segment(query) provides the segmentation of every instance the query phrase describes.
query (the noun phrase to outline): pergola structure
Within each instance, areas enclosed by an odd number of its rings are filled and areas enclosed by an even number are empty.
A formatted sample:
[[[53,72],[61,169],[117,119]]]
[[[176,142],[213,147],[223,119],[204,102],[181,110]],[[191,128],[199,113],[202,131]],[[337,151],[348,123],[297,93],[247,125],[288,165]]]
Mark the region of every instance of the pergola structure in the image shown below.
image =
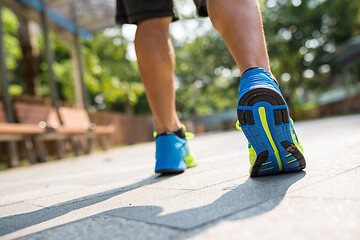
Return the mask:
[[[359,36],[355,38],[352,38],[347,41],[342,45],[340,47],[338,51],[334,53],[326,55],[327,56],[323,57],[323,61],[332,65],[344,66],[350,63],[355,61],[360,58],[360,36]]]
[[[81,38],[88,40],[92,39],[92,33],[108,27],[115,26],[115,0],[0,0],[0,79],[1,77],[0,85],[2,93],[2,98],[9,124],[14,122],[14,114],[12,110],[11,98],[8,91],[9,83],[5,61],[6,59],[3,32],[3,24],[1,16],[1,11],[3,7],[9,8],[17,15],[29,20],[37,23],[42,27],[45,43],[45,54],[46,58],[48,82],[50,87],[50,92],[53,106],[57,109],[57,90],[55,76],[52,68],[54,61],[54,55],[52,45],[49,36],[50,31],[54,31],[58,38],[67,43],[70,48],[73,65],[73,75],[76,104],[78,108],[86,108],[88,100],[87,93],[84,82],[84,67],[81,46]],[[15,144],[10,142],[9,146],[10,156],[16,156],[10,152],[16,151]]]
[[[334,67],[341,70],[342,74],[342,78],[348,79],[349,78],[355,81],[360,81],[359,69],[360,49],[360,36],[350,39],[343,44],[337,52],[324,56],[324,61]]]
[[[349,100],[348,102],[352,101],[357,103],[355,107],[351,107],[352,111],[358,111],[360,108],[360,104],[358,104],[360,97],[360,40],[360,36],[350,39],[340,46],[336,52],[328,54],[324,56],[320,59],[323,64],[327,64],[331,66],[331,73],[328,78],[327,83],[328,81],[328,91],[322,94],[320,102],[322,104],[333,104],[340,101],[344,101],[347,99],[352,99],[357,97],[354,96],[359,96],[356,100]],[[346,112],[339,112],[339,110],[335,110],[332,112],[331,110],[327,110],[327,115],[334,114],[341,114]],[[347,108],[341,107],[341,109],[351,109],[347,106]]]

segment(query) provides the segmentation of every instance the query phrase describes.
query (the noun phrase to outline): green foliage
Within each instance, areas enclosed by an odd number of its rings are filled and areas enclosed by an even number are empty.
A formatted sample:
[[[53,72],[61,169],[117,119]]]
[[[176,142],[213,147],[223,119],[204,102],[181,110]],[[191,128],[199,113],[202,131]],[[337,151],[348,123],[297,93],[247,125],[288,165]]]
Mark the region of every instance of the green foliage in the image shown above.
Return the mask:
[[[9,10],[5,8],[2,11],[2,15],[4,24],[3,29],[4,27],[4,42],[6,46],[6,52],[7,56],[6,63],[7,67],[9,70],[13,70],[16,68],[17,62],[21,57],[21,50],[19,46],[19,42],[17,36],[17,29],[19,26],[19,24],[15,15]]]
[[[18,95],[22,93],[22,88],[19,79],[20,72],[18,68],[19,62],[22,56],[21,49],[19,43],[17,30],[19,25],[17,18],[9,9],[3,8],[2,12],[4,35],[4,43],[6,47],[5,49],[6,59],[6,65],[8,69],[8,77],[12,80],[10,83],[10,90],[9,90],[11,94]]]
[[[205,35],[197,38],[191,43],[176,47],[177,64],[176,67],[176,78],[178,83],[177,96],[177,109],[182,112],[184,117],[192,115],[204,115],[213,113],[218,111],[222,111],[236,106],[237,82],[237,77],[239,77],[239,72],[236,67],[235,63],[219,35],[214,31],[210,31]]]
[[[340,1],[320,0],[307,0],[291,1],[269,0],[266,7],[263,8],[264,28],[266,34],[270,58],[273,72],[280,82],[280,86],[293,107],[299,106],[303,102],[311,99],[311,97],[327,89],[327,77],[326,73],[318,70],[325,63],[323,57],[333,52],[342,44],[347,40],[359,34],[360,14],[360,0],[344,0]]]
[[[53,68],[55,75],[56,76],[59,89],[59,94],[60,99],[67,100],[71,102],[75,102],[75,94],[73,85],[72,68],[72,63],[70,59],[66,58],[62,60],[55,62]]]
[[[100,108],[105,108],[109,110],[120,111],[124,111],[131,113],[135,112],[140,114],[149,113],[149,107],[147,106],[141,109],[135,107],[139,104],[145,105],[138,102],[146,100],[140,97],[146,94],[145,93],[137,69],[136,63],[128,60],[126,56],[128,43],[125,39],[121,37],[120,32],[112,36],[108,36],[103,33],[96,34],[93,39],[94,40],[85,44],[84,52],[86,65],[86,81],[93,104],[96,104]]]
[[[279,82],[285,96],[293,108],[297,108],[310,100],[315,96],[327,89],[327,81],[330,68],[325,66],[324,56],[334,52],[347,40],[360,34],[360,0],[261,0],[261,7],[264,23],[264,27],[272,69]],[[235,107],[240,72],[221,38],[215,31],[211,30],[194,38],[188,34],[185,40],[181,41],[173,38],[176,54],[176,81],[177,97],[176,102],[178,111],[185,117],[193,115],[205,115]],[[110,35],[106,31],[95,34],[92,41],[83,43],[83,47],[86,85],[88,89],[91,104],[95,108],[139,114],[149,114],[150,110],[143,87],[141,83],[136,63],[128,58],[128,50],[132,43],[122,37],[119,29],[113,28]],[[9,9],[3,9],[2,13],[4,22],[5,40],[7,59],[6,63],[9,70],[9,77],[11,81],[10,94],[22,94],[19,62],[22,57],[18,39],[18,22],[15,15]],[[73,82],[73,66],[69,46],[58,40],[55,35],[51,34],[55,55],[56,62],[53,66],[59,89],[59,96],[62,100],[75,101]],[[47,66],[44,62],[44,40],[40,31],[38,37],[40,51],[39,65],[40,65],[41,94],[45,96],[49,95],[49,84],[47,80],[46,70]],[[186,15],[186,19],[193,18],[193,13]],[[198,22],[199,28],[203,27],[202,22]],[[180,1],[183,5],[189,1]]]
[[[324,62],[323,57],[332,52],[347,40],[358,35],[360,30],[360,16],[359,12],[360,4],[359,0],[332,1],[328,0],[300,0],[296,1],[286,0],[270,0],[261,2],[261,6],[268,49],[273,73],[277,78],[291,108],[302,107],[304,102],[308,101],[327,88],[327,79],[328,73],[319,71]],[[196,38],[193,42],[182,44],[176,42],[177,66],[176,74],[178,82],[177,99],[178,109],[186,116],[207,114],[236,107],[236,93],[238,81],[236,72],[237,68],[219,35],[211,31],[203,36]]]

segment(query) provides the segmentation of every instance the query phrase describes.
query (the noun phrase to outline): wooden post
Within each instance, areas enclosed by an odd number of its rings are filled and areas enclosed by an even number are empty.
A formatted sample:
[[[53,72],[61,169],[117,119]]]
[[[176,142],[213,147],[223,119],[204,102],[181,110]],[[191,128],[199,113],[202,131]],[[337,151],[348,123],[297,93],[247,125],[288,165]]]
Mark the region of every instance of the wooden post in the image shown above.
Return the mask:
[[[85,110],[88,110],[89,102],[89,97],[87,89],[85,82],[84,65],[83,58],[82,45],[80,39],[79,29],[77,23],[77,18],[75,4],[72,4],[72,13],[73,21],[76,26],[76,30],[73,36],[74,36],[73,54],[74,60],[72,61],[77,61],[76,65],[78,68],[78,78],[80,82],[82,90],[83,104]],[[89,114],[90,119],[92,119],[90,115]]]
[[[78,58],[77,50],[75,44],[73,45],[75,46],[71,46],[71,54],[73,70],[73,78],[74,88],[76,103],[77,108],[82,109],[84,108],[84,99],[82,87],[82,81],[81,79],[83,75],[81,72],[82,71],[81,67],[79,63],[80,61]]]
[[[47,74],[48,80],[50,87],[50,93],[51,97],[52,105],[55,109],[58,116],[58,118],[61,124],[63,123],[60,115],[59,110],[58,101],[57,103],[58,97],[57,86],[55,76],[53,69],[54,58],[54,54],[50,38],[49,37],[49,24],[48,11],[47,4],[45,0],[42,0],[43,6],[43,11],[41,12],[42,26],[45,44],[45,57],[47,65]],[[63,146],[63,141],[61,140],[57,140],[55,144],[56,144],[57,148],[57,154],[59,157],[64,156],[62,144]]]
[[[81,43],[79,34],[77,29],[76,33],[74,35],[75,41],[76,59],[78,62],[77,66],[78,64],[79,70],[78,68],[80,84],[81,84],[82,93],[83,99],[82,97],[83,107],[87,113],[91,122],[93,122],[93,119],[91,115],[88,110],[89,102],[89,96],[85,82],[84,71],[83,55],[82,50],[82,45]],[[94,139],[91,137],[84,141],[87,143],[87,147],[82,148],[86,149],[83,153],[88,154],[92,152],[94,147]],[[79,141],[79,145],[85,144],[83,143],[85,142],[83,141]],[[74,22],[76,23],[76,18]]]
[[[34,145],[30,136],[28,136],[24,138],[25,148],[27,152],[27,154],[31,163],[34,164],[36,164],[38,161],[35,155],[34,150]]]
[[[74,91],[75,89],[76,104],[77,108],[82,109],[86,108],[86,104],[84,94],[83,84],[84,80],[84,70],[83,66],[82,57],[81,44],[79,47],[78,40],[78,27],[73,35],[73,39],[71,47],[71,54],[73,69]],[[72,19],[75,24],[77,24],[77,18],[75,6],[74,4],[71,4],[72,14]]]
[[[40,80],[38,76],[38,60],[39,54],[37,40],[36,27],[35,23],[19,14],[17,15],[20,25],[18,31],[19,35],[18,36],[22,51],[22,60],[20,61],[21,67],[21,73],[23,85],[23,94],[33,96],[38,96],[40,93]]]
[[[83,100],[86,111],[89,105],[89,96],[85,82],[84,72],[83,55],[82,50],[82,46],[78,32],[76,32],[75,37],[76,46],[76,50],[79,68],[80,78],[82,86],[83,94]]]
[[[0,1],[0,79],[0,85],[2,93],[2,98],[7,117],[8,122],[10,123],[14,123],[14,112],[13,114],[11,99],[8,91],[9,83],[9,82],[6,65],[6,58],[4,42],[3,33],[2,10],[2,1]],[[10,141],[12,142],[8,142],[9,165],[10,167],[14,167],[18,165],[17,147],[16,142]]]
[[[73,21],[76,26],[76,30],[74,34],[74,44],[72,48],[73,67],[78,69],[73,69],[77,76],[74,76],[74,86],[78,85],[79,89],[77,100],[76,98],[78,108],[84,108],[88,114],[90,121],[93,122],[93,119],[91,115],[88,111],[89,101],[89,96],[85,82],[84,65],[84,58],[82,50],[82,45],[80,39],[79,29],[77,24],[77,20],[76,9],[75,4],[72,4],[72,13]],[[91,153],[93,149],[94,143],[94,138],[87,138],[87,149],[85,146],[85,153]],[[78,104],[81,100],[82,104]],[[82,143],[80,140],[79,144],[81,145]],[[82,96],[82,99],[79,97]],[[81,92],[80,90],[81,87]]]
[[[39,152],[39,162],[44,162],[48,161],[48,154],[45,144],[44,146],[44,142],[40,140],[38,136],[34,136],[33,139],[34,144],[37,148]],[[63,146],[61,145],[60,144],[60,149],[57,151],[62,151],[61,147]]]
[[[59,118],[59,119],[62,124],[62,121],[59,114],[59,109],[57,101],[58,99],[57,87],[54,72],[53,70],[54,56],[53,50],[50,38],[49,37],[49,22],[46,1],[42,0],[43,6],[43,11],[41,12],[42,26],[45,44],[45,58],[47,66],[47,76],[50,88],[50,93],[53,107],[55,108]]]

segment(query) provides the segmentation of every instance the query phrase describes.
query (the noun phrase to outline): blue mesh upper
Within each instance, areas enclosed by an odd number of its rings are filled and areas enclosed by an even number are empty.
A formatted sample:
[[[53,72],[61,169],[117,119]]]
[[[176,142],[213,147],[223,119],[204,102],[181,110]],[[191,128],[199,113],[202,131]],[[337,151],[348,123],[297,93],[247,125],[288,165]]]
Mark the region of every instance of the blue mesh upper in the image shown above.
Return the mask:
[[[239,86],[238,98],[238,102],[242,96],[247,92],[253,89],[261,87],[262,88],[267,88],[272,89],[277,91],[281,94],[280,90],[275,81],[273,80],[268,72],[261,68],[255,68],[247,71],[242,75]]]
[[[167,135],[161,135],[157,137],[156,142],[156,164],[155,171],[162,169],[168,169],[185,170],[186,168],[185,160],[185,156],[187,152],[187,139],[182,139],[178,137],[173,134],[169,134]]]

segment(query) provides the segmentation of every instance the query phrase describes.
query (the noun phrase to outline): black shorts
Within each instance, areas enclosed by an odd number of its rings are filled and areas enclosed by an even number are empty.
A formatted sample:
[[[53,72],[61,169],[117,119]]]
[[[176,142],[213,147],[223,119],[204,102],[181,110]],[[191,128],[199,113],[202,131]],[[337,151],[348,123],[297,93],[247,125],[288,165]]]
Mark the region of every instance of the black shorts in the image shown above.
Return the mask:
[[[124,24],[126,23],[131,24],[135,24],[138,22],[146,19],[164,17],[172,17],[174,21],[179,19],[179,17],[176,5],[176,0],[117,0],[116,22],[120,24]],[[197,8],[197,12],[199,16],[204,17],[208,16],[207,11],[206,4],[206,0],[193,0]]]

